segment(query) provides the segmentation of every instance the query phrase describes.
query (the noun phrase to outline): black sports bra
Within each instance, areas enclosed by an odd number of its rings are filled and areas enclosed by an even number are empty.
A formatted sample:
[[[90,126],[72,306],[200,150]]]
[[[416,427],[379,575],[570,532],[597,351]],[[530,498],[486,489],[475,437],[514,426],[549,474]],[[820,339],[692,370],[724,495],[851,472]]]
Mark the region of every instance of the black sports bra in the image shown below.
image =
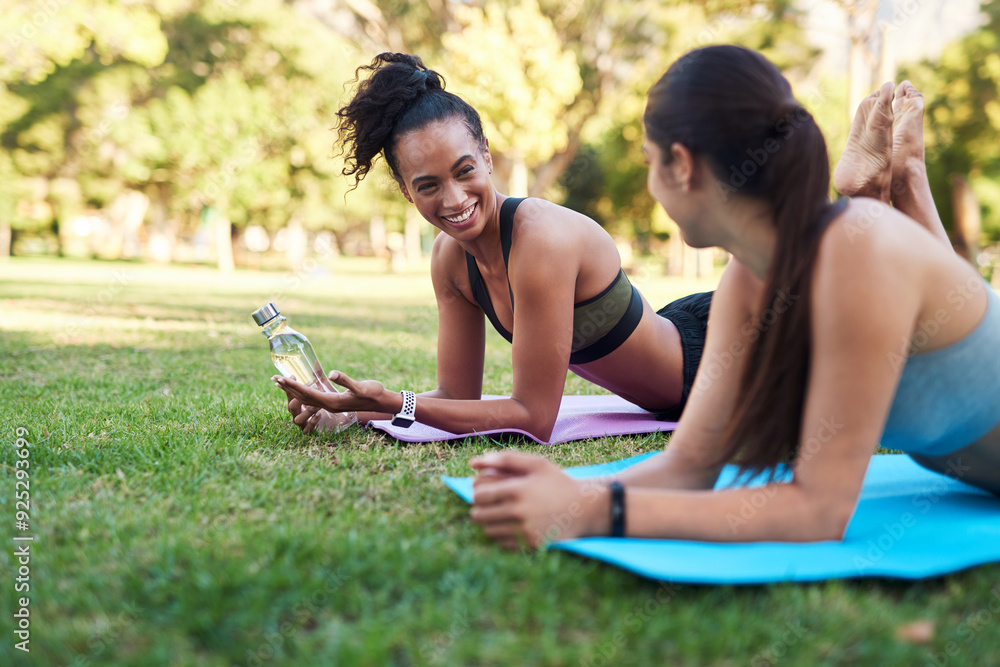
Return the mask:
[[[584,364],[604,357],[619,347],[632,333],[641,319],[643,310],[641,297],[621,269],[611,284],[598,295],[574,305],[573,339],[569,362],[574,365]],[[497,331],[509,342],[513,342],[513,335],[498,320],[489,295],[475,259],[471,254],[466,253],[467,267],[474,298]],[[507,198],[500,209],[500,235],[505,267],[509,264],[514,214],[523,198]],[[512,308],[514,300],[508,277],[508,286]]]

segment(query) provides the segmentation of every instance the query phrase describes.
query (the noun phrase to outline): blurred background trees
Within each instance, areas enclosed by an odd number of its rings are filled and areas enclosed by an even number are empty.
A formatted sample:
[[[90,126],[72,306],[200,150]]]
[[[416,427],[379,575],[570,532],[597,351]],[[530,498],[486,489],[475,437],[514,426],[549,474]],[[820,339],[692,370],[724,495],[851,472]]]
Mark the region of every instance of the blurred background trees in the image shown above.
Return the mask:
[[[817,66],[822,53],[807,37],[808,14],[790,0],[574,0],[428,0],[422,3],[374,0],[3,0],[0,50],[0,255],[38,253],[214,263],[225,271],[235,265],[254,266],[277,254],[294,267],[308,255],[385,253],[405,247],[412,257],[427,247],[430,231],[397,194],[385,170],[377,172],[350,195],[333,143],[334,113],[350,90],[355,69],[384,49],[417,53],[483,114],[497,165],[497,186],[505,192],[549,197],[591,215],[636,253],[657,252],[672,233],[671,223],[646,193],[641,118],[646,91],[672,60],[694,47],[729,41],[760,50],[784,69],[826,132],[833,157],[842,150],[854,88],[863,89],[886,70],[885,61],[867,61],[872,74],[860,84],[857,72]],[[936,197],[948,224],[978,225],[989,240],[1000,236],[1000,47],[1000,0],[985,2],[983,25],[950,45],[937,59],[903,68],[928,97],[929,154]],[[834,0],[854,19],[842,36],[857,49],[888,29],[902,29],[893,16],[871,11],[871,0]]]

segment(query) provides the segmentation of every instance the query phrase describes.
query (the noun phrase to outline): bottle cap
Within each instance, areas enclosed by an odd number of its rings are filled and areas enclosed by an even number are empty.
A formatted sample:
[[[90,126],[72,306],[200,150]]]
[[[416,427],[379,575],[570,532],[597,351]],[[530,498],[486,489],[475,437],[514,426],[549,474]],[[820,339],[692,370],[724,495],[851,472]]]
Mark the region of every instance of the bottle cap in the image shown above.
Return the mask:
[[[267,303],[267,304],[252,313],[252,317],[257,325],[263,325],[281,313],[279,311],[272,301]]]

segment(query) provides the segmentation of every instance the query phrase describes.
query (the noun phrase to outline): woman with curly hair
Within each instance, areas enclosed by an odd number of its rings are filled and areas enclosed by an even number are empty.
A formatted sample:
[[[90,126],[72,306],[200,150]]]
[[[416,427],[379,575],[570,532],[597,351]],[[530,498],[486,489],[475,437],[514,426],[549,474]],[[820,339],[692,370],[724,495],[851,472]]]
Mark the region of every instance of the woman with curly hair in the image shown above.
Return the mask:
[[[492,181],[493,160],[478,112],[460,98],[444,89],[443,78],[412,55],[385,53],[358,71],[371,74],[359,86],[352,100],[338,111],[340,139],[348,154],[344,173],[359,182],[382,156],[404,197],[440,232],[433,246],[431,270],[439,317],[436,389],[420,393],[390,391],[374,380],[358,381],[333,371],[328,379],[348,390],[342,393],[311,389],[279,376],[274,381],[287,392],[295,423],[308,432],[338,421],[337,413],[360,411],[362,420],[395,415],[395,423],[407,425],[415,418],[424,424],[458,433],[517,428],[545,442],[550,436],[558,413],[568,370],[646,409],[675,420],[684,408],[700,360],[712,293],[688,296],[655,312],[627,278],[613,240],[594,220],[539,198],[515,199],[498,192]],[[481,401],[486,318],[512,344],[513,386],[511,398]]]

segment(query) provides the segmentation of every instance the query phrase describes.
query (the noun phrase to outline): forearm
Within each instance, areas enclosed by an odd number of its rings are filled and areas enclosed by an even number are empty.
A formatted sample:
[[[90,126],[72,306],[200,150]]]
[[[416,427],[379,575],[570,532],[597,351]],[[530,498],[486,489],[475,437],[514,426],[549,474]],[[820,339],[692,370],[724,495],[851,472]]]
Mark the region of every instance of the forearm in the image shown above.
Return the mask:
[[[689,461],[685,462],[680,460],[680,456],[668,446],[667,449],[631,467],[615,478],[627,487],[662,489],[704,490],[713,488],[722,466],[698,466]]]
[[[359,411],[357,414],[359,423],[365,424],[374,420],[387,420],[392,419],[396,412]],[[438,398],[449,399],[450,397],[443,389],[438,388],[433,390],[417,394],[417,398]],[[398,394],[400,407],[402,404],[402,400],[400,392],[388,392]]]
[[[554,414],[551,420],[540,419],[522,402],[513,398],[482,400],[457,400],[434,397],[421,397],[417,399],[416,414],[417,420],[426,425],[455,433],[467,433],[491,431],[500,429],[525,431],[541,441],[547,441],[550,436],[554,422]]]
[[[470,433],[501,429],[522,430],[543,441],[549,439],[554,423],[554,415],[550,418],[536,416],[520,401],[514,398],[486,400],[458,400],[444,397],[441,389],[419,395],[416,402],[415,417],[420,423],[454,433]],[[374,402],[378,408],[372,411],[359,411],[359,419],[389,419],[402,408],[402,395],[398,392],[385,390]]]
[[[803,489],[793,483],[775,483],[762,487],[707,491],[665,490],[627,487],[625,491],[626,531],[628,537],[675,539],[720,542],[750,542],[767,541],[804,542],[841,539],[850,515],[842,505],[838,509],[809,497]]]

